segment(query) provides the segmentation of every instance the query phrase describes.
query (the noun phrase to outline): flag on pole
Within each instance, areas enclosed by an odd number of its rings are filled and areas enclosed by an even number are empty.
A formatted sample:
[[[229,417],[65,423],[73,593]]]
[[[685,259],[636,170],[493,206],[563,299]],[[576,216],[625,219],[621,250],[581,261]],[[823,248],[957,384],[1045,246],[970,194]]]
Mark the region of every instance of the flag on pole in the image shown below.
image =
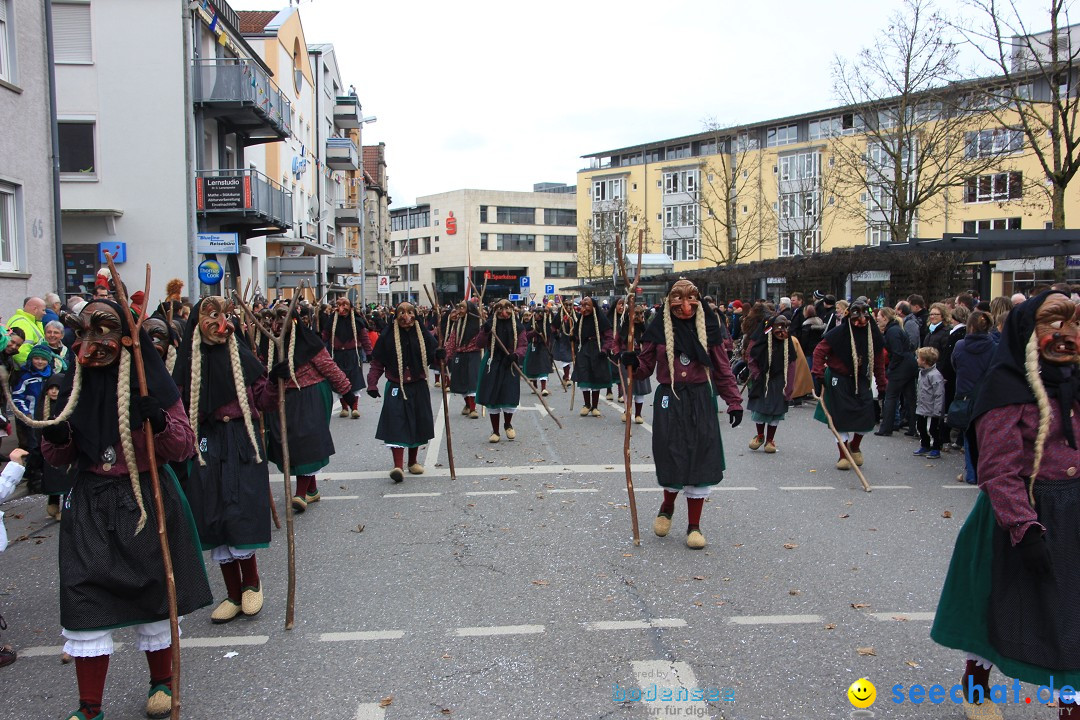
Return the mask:
[[[217,24],[219,19],[216,11],[213,15],[209,28],[210,31],[213,32],[216,30]]]

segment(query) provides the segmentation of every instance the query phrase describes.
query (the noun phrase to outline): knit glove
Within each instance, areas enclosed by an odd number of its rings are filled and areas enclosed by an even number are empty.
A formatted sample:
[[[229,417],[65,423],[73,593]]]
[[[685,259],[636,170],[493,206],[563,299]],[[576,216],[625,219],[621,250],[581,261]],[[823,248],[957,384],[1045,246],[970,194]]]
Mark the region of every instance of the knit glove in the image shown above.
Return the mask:
[[[379,390],[375,387],[369,387],[367,390],[367,394],[371,397],[376,399],[381,397]]]
[[[135,397],[131,419],[133,428],[140,428],[144,421],[149,421],[152,429],[155,434],[162,432],[166,427],[166,417],[159,400],[151,395]]]
[[[1033,577],[1044,579],[1052,579],[1053,571],[1053,565],[1048,546],[1040,529],[1034,525],[1029,527],[1021,541],[1015,546],[1020,552],[1025,566]]]
[[[271,368],[269,375],[270,379],[275,381],[280,380],[288,380],[290,377],[290,367],[288,361],[280,361]]]
[[[438,362],[442,362],[446,360],[446,351],[444,347],[438,347],[435,352],[435,358]]]
[[[736,428],[741,424],[743,417],[743,410],[739,409],[739,410],[728,410],[729,420],[731,428]]]
[[[60,446],[66,445],[69,441],[71,436],[70,424],[67,421],[47,426],[42,429],[42,437],[53,445]]]

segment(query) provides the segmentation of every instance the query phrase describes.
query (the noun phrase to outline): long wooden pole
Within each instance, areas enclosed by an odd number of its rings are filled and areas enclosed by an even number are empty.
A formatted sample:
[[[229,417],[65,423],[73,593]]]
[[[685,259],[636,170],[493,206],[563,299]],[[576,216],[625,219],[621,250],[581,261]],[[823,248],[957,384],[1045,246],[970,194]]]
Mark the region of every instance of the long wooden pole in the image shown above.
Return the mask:
[[[180,718],[180,676],[181,666],[177,601],[174,570],[166,529],[163,497],[159,479],[153,431],[149,419],[144,419],[143,426],[150,473],[151,486],[157,520],[158,535],[164,564],[169,611],[171,650],[171,680],[172,684],[170,718],[176,720]],[[149,396],[144,363],[141,353],[140,332],[146,313],[146,301],[139,310],[138,316],[133,324],[125,289],[110,253],[106,251],[106,259],[116,286],[116,296],[129,326],[129,337],[125,338],[123,344],[131,347],[139,390],[140,397]],[[149,299],[151,271],[147,263],[144,296]]]
[[[841,438],[835,427],[833,420],[826,406],[824,399],[824,388],[820,395],[814,393],[814,396],[820,404],[827,421],[828,426],[840,447],[843,454],[855,471],[863,487],[866,492],[871,492],[871,487],[855,461],[847,445]]]
[[[633,368],[626,365],[626,387],[624,387],[624,400],[626,405],[625,416],[624,447],[623,446],[625,477],[632,523],[633,542],[635,546],[640,546],[640,534],[631,466],[630,448],[633,401]],[[629,322],[627,337],[627,350],[634,352],[634,312],[636,292],[641,272],[644,231],[639,231],[639,242],[636,274],[632,283],[628,282],[628,299],[626,303]],[[629,280],[625,266],[625,258],[622,252],[620,237],[616,234],[616,245],[617,259],[622,267],[624,280]]]
[[[445,358],[440,361],[440,370],[443,382],[440,383],[444,415],[444,425],[451,480],[456,480],[456,472],[453,453],[451,428],[450,427],[450,415],[448,407],[448,379]],[[438,301],[437,291],[430,291],[425,283],[424,290],[435,309],[437,321],[439,348],[445,350],[445,340],[443,328],[441,321],[441,311]]]

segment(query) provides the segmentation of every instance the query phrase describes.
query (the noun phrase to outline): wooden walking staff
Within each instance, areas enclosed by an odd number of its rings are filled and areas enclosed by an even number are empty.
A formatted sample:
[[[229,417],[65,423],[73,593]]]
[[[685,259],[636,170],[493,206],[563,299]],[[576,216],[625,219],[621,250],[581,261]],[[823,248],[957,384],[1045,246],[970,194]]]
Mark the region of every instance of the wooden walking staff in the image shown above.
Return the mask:
[[[827,408],[824,399],[824,386],[820,395],[814,392],[814,396],[820,404],[822,410],[826,418],[829,428],[834,436],[844,455],[856,473],[863,487],[866,492],[871,492],[871,487],[859,467],[856,463],[847,445],[842,439],[834,424],[832,417]]]
[[[285,407],[286,381],[280,377],[277,381],[278,387],[278,414],[282,456],[282,466],[285,495],[286,521],[288,556],[288,580],[285,630],[293,630],[294,623],[296,576],[294,518],[291,501],[292,493],[287,425]],[[275,344],[277,359],[287,359],[284,342],[286,328],[292,320],[296,304],[307,281],[302,281],[300,286],[290,299],[287,314],[283,322],[280,334],[276,334],[257,317],[243,298],[234,292],[242,307],[249,316]]]
[[[160,482],[152,427],[148,419],[144,419],[143,425],[158,532],[165,572],[169,612],[172,663],[171,670],[172,687],[170,719],[177,720],[180,716],[180,649],[176,586],[171,554],[165,524],[164,505]],[[140,334],[142,324],[146,316],[146,302],[133,322],[125,289],[110,253],[106,251],[105,256],[116,287],[116,297],[128,322],[129,336],[122,339],[124,345],[131,348],[141,398],[149,395],[141,349]],[[151,268],[147,263],[144,296],[150,298]]]
[[[440,370],[443,380],[440,384],[443,404],[445,432],[450,473],[451,480],[456,480],[456,471],[454,461],[450,423],[450,413],[448,407],[447,372],[445,358],[440,361]],[[439,349],[445,349],[445,340],[441,318],[441,311],[438,301],[437,291],[431,292],[425,283],[424,288],[429,300],[435,309],[439,336]]]
[[[626,380],[623,391],[626,405],[624,443],[623,449],[625,474],[632,524],[633,541],[635,546],[640,546],[640,537],[635,495],[632,476],[630,451],[631,425],[633,421],[633,368],[627,365],[625,371]],[[620,235],[616,234],[615,240],[617,260],[624,279],[627,283],[627,292],[626,311],[629,324],[628,328],[627,351],[634,352],[634,312],[636,292],[640,279],[641,272],[644,230],[639,232],[639,244],[635,279],[630,283],[626,270]]]

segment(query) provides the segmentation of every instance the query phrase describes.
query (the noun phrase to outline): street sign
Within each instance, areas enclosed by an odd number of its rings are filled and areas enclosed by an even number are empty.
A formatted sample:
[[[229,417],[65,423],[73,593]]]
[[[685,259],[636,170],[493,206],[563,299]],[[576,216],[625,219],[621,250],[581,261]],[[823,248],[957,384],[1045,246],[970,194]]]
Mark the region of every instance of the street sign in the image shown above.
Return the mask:
[[[554,284],[546,284],[544,291],[546,295],[551,295],[555,293],[555,288]]]
[[[530,276],[520,276],[520,287],[524,289],[530,287]]]
[[[215,285],[221,282],[223,275],[223,271],[222,267],[217,261],[208,259],[200,263],[198,267],[198,277],[201,282],[208,285]]]
[[[357,286],[362,284],[363,277],[359,275],[352,275],[345,278],[345,285],[349,287]]]
[[[390,285],[390,276],[386,275],[379,275],[377,283],[377,292],[381,294],[388,294],[391,292]]]
[[[235,254],[239,253],[239,237],[238,233],[197,233],[197,253],[202,254]]]
[[[513,293],[509,295],[509,300],[512,302],[518,302],[523,300],[523,296],[519,294],[513,294]]]

